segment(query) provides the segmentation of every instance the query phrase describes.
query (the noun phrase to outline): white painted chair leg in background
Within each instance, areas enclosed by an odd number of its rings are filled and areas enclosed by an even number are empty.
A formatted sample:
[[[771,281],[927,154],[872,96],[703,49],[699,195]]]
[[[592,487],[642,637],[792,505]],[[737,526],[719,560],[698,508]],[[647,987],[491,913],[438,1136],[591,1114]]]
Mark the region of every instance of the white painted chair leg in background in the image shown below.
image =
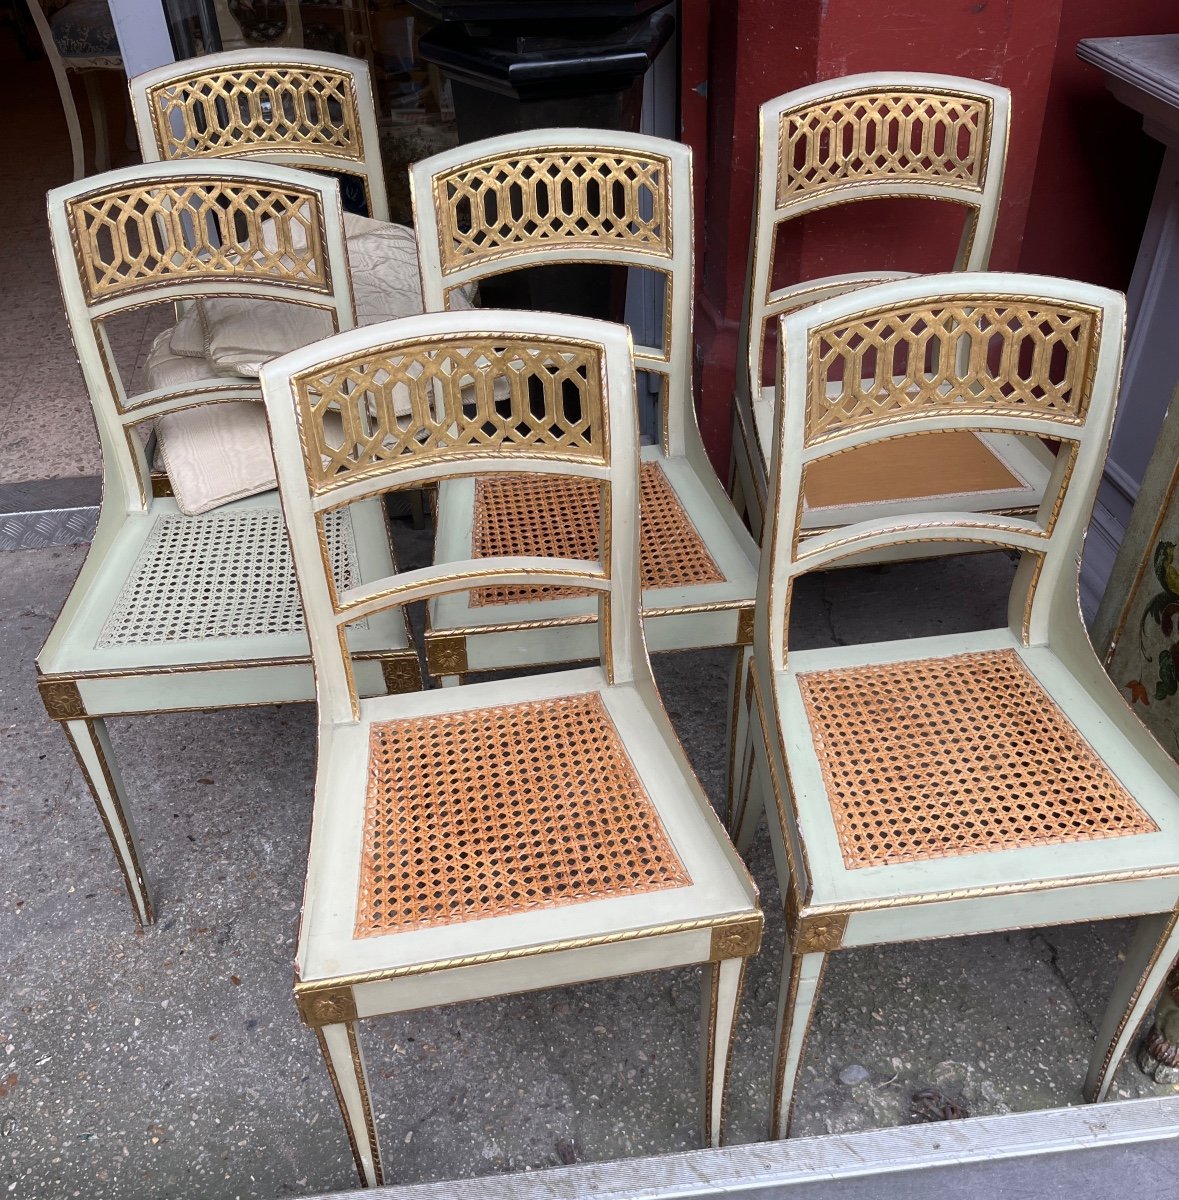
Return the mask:
[[[141,925],[150,925],[154,920],[154,915],[136,836],[125,803],[125,792],[115,763],[105,722],[100,717],[61,721],[98,809],[122,872],[137,921]]]
[[[1110,996],[1098,1033],[1084,1090],[1087,1100],[1098,1101],[1105,1097],[1120,1063],[1139,1027],[1149,1012],[1179,953],[1179,912],[1146,915],[1139,919],[1115,987]]]
[[[702,1002],[707,1021],[704,1033],[702,1061],[704,1121],[704,1145],[715,1148],[721,1145],[725,1112],[725,1100],[731,1063],[733,1041],[746,963],[746,958],[726,958],[718,962],[706,963],[702,969]]]

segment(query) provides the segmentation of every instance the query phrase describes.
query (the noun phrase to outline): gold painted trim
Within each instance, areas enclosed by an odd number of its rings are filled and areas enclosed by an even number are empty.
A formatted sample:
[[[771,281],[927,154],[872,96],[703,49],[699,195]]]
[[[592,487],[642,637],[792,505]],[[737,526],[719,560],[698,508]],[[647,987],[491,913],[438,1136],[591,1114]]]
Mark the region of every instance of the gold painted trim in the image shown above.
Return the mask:
[[[426,634],[426,652],[428,669],[431,675],[462,675],[468,672],[468,662],[466,636],[461,633],[446,633],[432,632]]]
[[[713,1138],[712,1117],[712,1093],[715,1079],[716,1029],[719,1012],[719,998],[720,970],[712,965],[709,983],[709,998],[708,1021],[706,1033],[706,1054],[704,1088],[704,1141],[706,1146],[711,1146]],[[721,1108],[717,1133],[717,1143],[722,1146],[728,1114],[729,1084],[731,1076],[733,1049],[736,1041],[737,1017],[744,986],[748,962],[747,958],[742,958],[737,980],[733,1019],[730,1025],[729,1034],[723,1060],[721,1090]]]
[[[750,912],[727,917],[703,918],[642,929],[623,930],[589,937],[561,940],[409,965],[388,968],[312,981],[297,980],[295,986],[296,999],[314,993],[482,965],[571,950],[584,949],[651,938],[706,931],[719,927],[749,924],[753,919],[762,920],[760,908]]]
[[[755,609],[750,606],[739,610],[738,617],[736,639],[736,646],[752,646],[754,639],[754,623]]]
[[[488,634],[498,634],[591,624],[597,620],[595,613],[589,612],[584,614],[525,621],[484,625],[450,626],[427,631],[426,639],[461,635],[469,639]],[[736,597],[730,600],[710,603],[659,608],[641,607],[641,617],[645,621],[713,613],[737,612],[738,616],[737,634],[733,642],[720,644],[737,646],[753,644],[739,641],[742,615],[748,610],[751,624],[753,610],[746,598]],[[717,584],[693,586],[721,586]]]
[[[747,958],[757,953],[760,946],[764,924],[764,915],[759,911],[753,916],[745,917],[731,923],[713,927],[709,961],[716,962],[735,957]]]
[[[1167,945],[1179,921],[1179,913],[1174,913],[1156,942],[1154,950],[1144,967],[1134,988],[1133,997],[1140,996],[1147,977],[1157,964],[1161,953]],[[1107,1045],[1098,1077],[1098,1085],[1104,1079],[1111,1065],[1116,1047],[1126,1027],[1130,1011],[1133,1005],[1133,998],[1125,1005],[1117,1026]],[[1168,980],[1164,979],[1162,988],[1167,988]],[[1086,1099],[1095,1100],[1094,1096],[1086,1095]]]
[[[424,686],[420,662],[415,654],[411,655],[380,657],[383,680],[388,693],[393,694],[418,691]]]
[[[821,952],[826,953],[841,949],[849,918],[849,913],[817,914],[808,909],[799,907],[799,901],[794,887],[790,886],[787,891],[785,906],[786,927],[790,950],[793,955],[802,955]]]
[[[75,678],[61,679],[39,678],[37,685],[42,701],[50,718],[59,721],[74,720],[86,717],[87,713]]]
[[[774,1068],[774,1082],[771,1124],[771,1135],[776,1137],[781,1118],[784,1085],[785,1061],[784,1049],[788,1044],[794,1008],[789,999],[797,994],[801,975],[802,955],[793,955],[790,959],[789,988],[787,998],[788,1010],[784,1015]],[[824,955],[815,984],[813,996],[807,1012],[799,1049],[794,1082],[787,1111],[783,1133],[788,1135],[798,1093],[798,1074],[801,1070],[826,972],[828,957]]]
[[[351,986],[343,985],[324,989],[314,992],[302,992],[296,984],[295,993],[296,1005],[302,1020],[311,1028],[356,1021],[358,1017],[354,995]]]
[[[372,1162],[375,1186],[381,1186],[384,1181],[383,1171],[366,1075],[359,1047],[355,1023],[349,1021],[347,1029],[350,1053],[360,1095],[362,1109]]]
[[[320,1028],[312,1030],[316,1037],[341,1115],[359,1179],[362,1186],[368,1185],[361,1155],[348,1114],[340,1083],[326,1039]],[[361,1098],[362,1111],[365,1117],[366,1131],[369,1137],[369,1149],[373,1157],[374,1173],[378,1186],[383,1182],[383,1178],[369,1100],[367,1087],[353,1025],[349,1023],[348,1028],[349,1048]]]
[[[94,720],[66,721],[65,733],[106,832],[121,873],[137,922],[146,925],[153,924],[155,917],[145,873],[139,857],[138,847],[130,828],[123,805],[123,798],[116,785],[113,773],[97,735]],[[78,736],[72,727],[75,723],[83,725],[114,809],[134,874],[134,880],[123,855],[119,852],[110,820],[98,794],[98,789],[78,744]],[[140,901],[143,908],[143,918],[140,922]]]

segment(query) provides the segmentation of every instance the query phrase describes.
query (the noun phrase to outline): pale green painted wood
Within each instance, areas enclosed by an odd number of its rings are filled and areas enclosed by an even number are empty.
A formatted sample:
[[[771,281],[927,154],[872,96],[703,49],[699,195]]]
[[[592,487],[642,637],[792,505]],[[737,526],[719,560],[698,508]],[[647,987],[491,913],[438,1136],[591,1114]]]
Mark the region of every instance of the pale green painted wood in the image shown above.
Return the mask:
[[[962,77],[923,73],[870,72],[821,81],[764,102],[758,113],[758,148],[745,301],[739,336],[739,360],[734,400],[730,477],[739,482],[744,511],[759,542],[769,489],[769,461],[775,415],[773,387],[763,385],[763,358],[769,321],[783,313],[865,287],[911,277],[905,272],[872,270],[813,279],[775,288],[772,281],[774,247],[780,226],[817,209],[888,196],[946,200],[966,210],[966,224],[953,269],[978,272],[987,268],[1002,191],[1010,118],[1010,94],[1006,88]],[[981,188],[911,175],[849,181],[834,192],[794,195],[780,204],[776,193],[783,166],[778,132],[783,113],[833,100],[847,93],[914,89],[984,99],[992,106],[991,138]],[[1031,451],[1019,457],[1035,502],[1047,481],[1043,465]],[[981,495],[966,507],[981,509],[1006,507],[1004,502]],[[849,513],[842,524],[859,519]],[[973,222],[974,240],[966,243]]]
[[[319,176],[271,165],[234,161],[138,165],[52,190],[48,199],[51,234],[68,319],[98,429],[103,458],[103,492],[97,528],[81,570],[36,662],[42,676],[74,683],[89,717],[308,701],[316,696],[309,644],[305,633],[223,636],[103,645],[100,636],[158,519],[180,515],[173,499],[154,497],[138,427],[167,413],[210,402],[261,399],[257,381],[217,377],[179,390],[129,394],[102,322],[146,302],[187,302],[202,296],[226,295],[295,300],[326,310],[338,327],[352,327],[354,316],[337,183]],[[317,291],[289,279],[245,280],[214,270],[125,290],[112,298],[88,301],[73,244],[67,206],[89,194],[126,194],[174,179],[188,180],[197,196],[203,183],[239,182],[281,207],[293,186],[312,197],[312,218],[322,227],[328,292]],[[151,908],[139,855],[122,829],[131,829],[128,805],[101,721],[69,723],[80,764],[106,824],[139,921],[150,920]],[[378,657],[415,661],[404,616],[396,612],[350,633],[351,650],[370,659],[357,667],[365,695],[387,690]],[[352,525],[359,576],[386,575],[394,568],[382,510],[377,501],[353,510]],[[271,492],[224,506],[211,515],[262,510],[281,515],[277,493]],[[208,598],[193,596],[191,605],[208,608]],[[184,578],[173,578],[168,586],[184,589]]]
[[[792,889],[804,919],[835,913],[847,922],[833,948],[1151,914],[1125,965],[1095,1049],[1088,1092],[1099,1099],[1178,947],[1173,916],[1179,906],[1179,769],[1135,717],[1101,667],[1082,624],[1076,591],[1079,554],[1111,427],[1122,348],[1124,301],[1119,294],[1071,281],[996,273],[957,273],[889,283],[831,299],[781,318],[779,393],[784,399],[771,456],[770,495],[754,631],[753,675],[758,701],[750,715],[733,782],[732,826],[739,848],[747,851],[763,809],[767,815],[782,892]],[[999,650],[1013,652],[1154,823],[1158,830],[1105,839],[1020,847],[852,869],[845,864],[799,681],[808,672]],[[1017,297],[1029,304],[1081,304],[1101,314],[1101,337],[1090,359],[1082,421],[1051,412],[999,416],[983,413],[899,417],[867,427],[836,428],[807,448],[803,434],[811,396],[806,354],[811,330],[832,321],[853,324],[861,314],[892,306],[920,311],[944,301],[976,306],[998,297]],[[965,427],[996,435],[1025,433],[1077,447],[1071,477],[1064,452],[1056,461],[1036,517],[1002,517],[965,511],[865,514],[859,522],[797,541],[805,467],[827,455],[892,436]],[[888,554],[915,537],[944,550],[968,541],[1040,553],[1041,567],[1025,552],[1012,587],[1008,627],[988,631],[787,653],[790,590],[801,575],[867,555]],[[821,954],[805,946],[787,952],[782,988],[775,1134],[784,1137],[810,1013],[821,979]],[[865,729],[865,755],[870,752],[873,731]]]
[[[692,396],[693,307],[692,266],[693,228],[691,154],[688,147],[662,139],[608,130],[542,129],[493,137],[430,157],[411,168],[411,180],[426,308],[443,310],[454,288],[481,282],[510,269],[566,262],[600,262],[662,272],[667,277],[666,347],[635,347],[635,366],[665,379],[661,444],[642,448],[643,461],[659,463],[686,514],[725,577],[723,582],[642,591],[644,626],[649,651],[738,645],[738,610],[749,607],[754,594],[758,556],[756,546],[716,476],[700,439]],[[445,223],[437,208],[435,181],[457,168],[488,159],[511,159],[551,149],[654,154],[670,161],[670,176],[660,181],[667,203],[671,253],[634,249],[603,237],[601,246],[564,246],[559,240],[514,248],[509,258],[457,267],[444,265],[438,240]],[[592,618],[592,600],[540,601],[510,605],[470,606],[468,595],[457,593],[431,601],[429,626],[437,634],[460,633],[465,637],[469,669],[477,671],[577,661],[588,657],[592,630],[573,627],[544,628],[541,623],[576,616]],[[438,558],[469,558],[474,488],[470,481],[440,486],[437,509]]]
[[[319,686],[319,745],[311,842],[296,965],[298,988],[316,984],[346,988],[359,1018],[630,973],[712,961],[712,925],[758,918],[756,891],[695,777],[659,698],[643,642],[638,603],[638,446],[629,337],[623,326],[547,314],[476,310],[431,314],[345,333],[267,364],[262,375],[288,529],[302,591]],[[356,936],[371,732],[377,723],[587,694],[599,695],[691,883],[681,886],[367,936]],[[292,398],[291,377],[363,362],[368,370],[401,371],[430,357],[450,337],[477,343],[489,337],[523,352],[540,338],[597,343],[605,352],[602,401],[607,432],[606,462],[564,456],[556,447],[499,443],[479,450],[417,456],[411,448],[366,477],[316,489],[308,480],[302,431]],[[318,520],[327,510],[390,488],[531,471],[608,482],[604,516],[609,548],[605,563],[532,558],[441,561],[332,597],[319,548]],[[474,573],[491,569],[503,582],[575,581],[598,592],[596,666],[368,699],[356,696],[345,669],[337,634],[344,619],[470,584]],[[706,1105],[715,1140],[739,987],[733,969],[721,966],[709,1023],[718,1037],[705,1051],[714,1065]],[[360,1141],[356,1111],[363,1084],[354,1071],[341,1103],[360,1156],[361,1178],[372,1179],[376,1145]],[[450,428],[445,389],[436,388],[433,401],[439,429]],[[330,1045],[343,1047],[341,1025],[331,1025]],[[487,388],[495,386],[491,363],[483,363]]]

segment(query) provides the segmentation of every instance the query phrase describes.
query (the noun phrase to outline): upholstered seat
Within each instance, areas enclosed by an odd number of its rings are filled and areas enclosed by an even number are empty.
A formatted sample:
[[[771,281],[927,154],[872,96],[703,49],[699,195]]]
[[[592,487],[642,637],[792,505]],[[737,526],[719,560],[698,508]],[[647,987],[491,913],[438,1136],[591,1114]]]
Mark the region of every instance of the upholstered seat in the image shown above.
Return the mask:
[[[67,4],[52,13],[50,21],[54,41],[63,58],[111,55],[119,55],[120,51],[113,20],[107,0],[70,0]]]

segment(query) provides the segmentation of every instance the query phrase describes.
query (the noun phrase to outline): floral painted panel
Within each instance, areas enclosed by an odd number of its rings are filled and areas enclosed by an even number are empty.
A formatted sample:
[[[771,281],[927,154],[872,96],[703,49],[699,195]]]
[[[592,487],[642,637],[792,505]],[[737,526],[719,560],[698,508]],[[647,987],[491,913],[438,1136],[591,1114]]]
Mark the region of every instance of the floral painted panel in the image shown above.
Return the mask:
[[[1111,676],[1137,715],[1175,759],[1179,759],[1179,486],[1179,393],[1177,389],[1149,464],[1106,591],[1093,626],[1094,643]]]
[[[1109,672],[1141,719],[1174,757],[1179,758],[1179,621],[1179,563],[1176,558],[1179,535],[1179,514],[1173,514],[1172,528],[1152,546],[1150,559],[1130,603],[1120,637],[1108,665]]]

